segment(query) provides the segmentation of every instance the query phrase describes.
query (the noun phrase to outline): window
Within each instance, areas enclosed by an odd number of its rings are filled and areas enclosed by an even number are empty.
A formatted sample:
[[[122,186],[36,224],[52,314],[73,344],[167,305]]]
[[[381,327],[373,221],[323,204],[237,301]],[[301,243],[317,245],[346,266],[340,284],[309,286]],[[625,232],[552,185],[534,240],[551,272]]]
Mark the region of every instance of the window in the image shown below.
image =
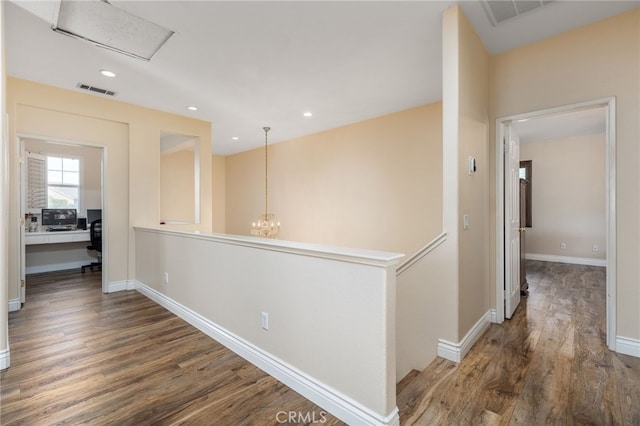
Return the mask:
[[[47,208],[72,208],[79,209],[80,183],[80,160],[77,158],[71,158],[55,156],[47,156]]]

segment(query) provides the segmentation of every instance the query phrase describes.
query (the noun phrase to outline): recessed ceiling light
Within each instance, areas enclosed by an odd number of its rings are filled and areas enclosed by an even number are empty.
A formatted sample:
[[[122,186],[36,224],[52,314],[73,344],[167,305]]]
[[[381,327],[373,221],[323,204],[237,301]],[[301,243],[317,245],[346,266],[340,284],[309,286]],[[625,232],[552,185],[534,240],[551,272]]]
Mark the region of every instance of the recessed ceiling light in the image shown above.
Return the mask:
[[[304,115],[304,117],[311,117],[312,115],[312,113],[310,112],[306,112],[302,115]]]
[[[235,140],[239,140],[239,137],[235,136],[234,136],[230,139]]]
[[[197,111],[198,109],[198,107],[194,106],[189,106],[186,108],[192,111]]]
[[[100,70],[100,72],[103,76],[112,78],[116,77],[116,74],[113,72],[108,70],[102,69],[104,70]]]

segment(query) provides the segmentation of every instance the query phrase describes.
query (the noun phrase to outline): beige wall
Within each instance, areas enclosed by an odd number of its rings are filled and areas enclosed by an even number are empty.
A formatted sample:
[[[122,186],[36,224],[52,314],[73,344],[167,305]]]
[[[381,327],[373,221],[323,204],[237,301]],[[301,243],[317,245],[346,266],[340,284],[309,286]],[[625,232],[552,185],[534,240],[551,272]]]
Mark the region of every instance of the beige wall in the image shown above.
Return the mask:
[[[160,221],[193,222],[195,217],[195,191],[194,152],[191,150],[181,150],[162,154],[160,160]]]
[[[489,282],[488,256],[489,208],[488,200],[489,188],[488,145],[489,129],[488,105],[489,101],[489,56],[480,39],[464,14],[460,10],[459,17],[459,130],[458,175],[459,189],[458,200],[459,206],[457,222],[460,249],[459,258],[459,313],[458,338],[462,339],[482,316],[486,314],[490,307],[490,301],[493,289]],[[473,175],[468,173],[469,156],[476,158],[477,170]],[[463,229],[463,218],[466,214],[469,224],[468,229]]]
[[[37,102],[16,102],[20,95],[29,94],[37,96],[39,91],[31,91],[35,86],[21,85],[24,81],[9,80],[8,112],[13,121],[11,131],[12,135],[26,135],[41,139],[106,147],[107,153],[105,184],[105,202],[108,207],[108,217],[103,208],[103,219],[107,218],[109,225],[105,232],[103,240],[104,246],[109,252],[105,259],[107,267],[105,273],[109,281],[123,281],[127,279],[128,253],[128,180],[127,143],[128,126],[123,123],[67,113],[37,106]],[[19,258],[20,248],[18,236],[19,226],[10,227],[10,246],[12,250],[10,273],[9,296],[10,300],[19,298]],[[10,212],[10,223],[18,224],[19,210],[19,185],[18,181],[19,173],[18,161],[12,161],[12,173],[11,198],[16,201]],[[55,99],[56,95],[43,86],[44,95]],[[12,146],[14,158],[18,156],[16,143]],[[25,92],[18,92],[21,88],[25,88]]]
[[[490,171],[488,165],[488,68],[489,56],[473,28],[458,6],[445,10],[443,17],[443,116],[444,120],[443,159],[444,183],[443,226],[450,239],[442,247],[449,259],[448,271],[445,275],[446,286],[450,288],[449,304],[443,304],[454,330],[443,326],[440,337],[453,342],[460,342],[474,325],[488,312],[490,305],[491,288],[488,278],[488,229],[489,211],[487,201]],[[477,171],[470,175],[468,171],[469,156],[476,158]],[[463,229],[463,218],[466,214],[469,221],[469,229]]]
[[[269,210],[277,215],[282,224],[280,239],[373,249],[412,254],[441,232],[442,171],[441,166],[441,103],[420,107],[269,146]],[[226,233],[248,235],[251,224],[264,209],[264,150],[262,148],[226,157]]]
[[[226,222],[225,215],[226,205],[225,201],[226,193],[226,157],[213,155],[212,158],[212,218],[213,222],[212,227],[213,232],[218,233],[226,233]]]
[[[605,166],[605,133],[560,139],[526,143],[520,144],[520,160],[532,160],[532,228],[526,228],[526,253],[535,254],[583,258],[606,259],[606,204],[605,185],[606,181]],[[594,244],[600,249],[596,252],[591,251]],[[561,249],[561,243],[566,243],[566,249]]]
[[[104,245],[106,251],[104,260],[109,263],[105,272],[109,284],[125,282],[135,276],[133,253],[133,225],[157,225],[159,221],[159,140],[161,132],[195,135],[200,139],[200,162],[202,198],[202,223],[179,229],[198,229],[204,232],[211,231],[211,166],[210,157],[211,135],[209,123],[122,103],[101,97],[64,90],[27,81],[10,78],[8,82],[7,112],[9,116],[9,135],[11,155],[10,203],[13,207],[9,213],[9,223],[18,223],[18,135],[103,147],[105,151],[105,179],[104,186],[106,198],[103,215],[108,224]],[[9,228],[9,244],[10,250],[8,291],[10,300],[19,297],[19,227]]]
[[[617,335],[640,340],[640,261],[640,193],[638,189],[640,181],[640,129],[638,125],[640,80],[640,8],[491,58],[491,102],[492,144],[495,144],[495,118],[612,96],[616,96],[616,208],[617,230],[616,238],[617,274]],[[495,252],[495,229],[492,229],[492,256]],[[494,209],[495,186],[492,186],[492,209]],[[491,174],[496,173],[494,161]]]
[[[396,406],[395,353],[395,270],[399,254],[340,248],[335,250],[316,244],[266,240],[226,235],[220,236],[160,231],[156,229],[136,229],[136,280],[144,285],[142,291],[168,306],[186,319],[198,315],[194,324],[245,356],[288,385],[328,409],[346,407],[334,412],[350,425],[387,424],[381,419],[392,415]],[[261,329],[261,311],[269,315],[269,330]],[[168,284],[164,280],[164,270],[172,278]],[[326,395],[343,395],[335,398]]]

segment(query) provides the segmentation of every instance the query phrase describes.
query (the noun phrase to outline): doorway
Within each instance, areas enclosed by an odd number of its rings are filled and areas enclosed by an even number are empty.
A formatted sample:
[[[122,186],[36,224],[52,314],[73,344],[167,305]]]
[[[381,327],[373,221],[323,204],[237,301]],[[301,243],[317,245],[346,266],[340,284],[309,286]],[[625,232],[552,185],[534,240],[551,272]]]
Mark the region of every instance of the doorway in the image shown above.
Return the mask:
[[[501,323],[506,318],[505,300],[507,293],[504,288],[509,289],[511,284],[506,281],[513,278],[508,266],[512,263],[513,249],[505,250],[505,239],[510,237],[506,224],[505,206],[513,206],[512,192],[508,190],[509,176],[505,169],[507,165],[504,143],[509,137],[512,124],[518,121],[529,120],[577,111],[599,108],[604,109],[605,121],[606,157],[605,162],[606,188],[605,192],[606,204],[605,210],[606,232],[606,316],[607,347],[615,351],[616,320],[616,252],[615,193],[616,189],[615,174],[616,163],[615,158],[615,98],[606,98],[500,118],[496,119],[496,322]]]
[[[41,273],[51,273],[62,270],[76,269],[80,272],[82,267],[95,261],[96,253],[89,254],[87,247],[91,244],[89,230],[85,228],[88,213],[99,212],[106,223],[106,212],[104,183],[105,147],[74,141],[58,140],[36,136],[21,135],[18,137],[21,157],[20,178],[20,209],[23,220],[20,232],[20,277],[21,281],[20,302],[24,304],[26,296],[26,274]],[[102,292],[107,292],[106,266],[100,272]],[[56,230],[71,232],[46,232],[52,229],[50,219],[56,216],[56,220],[65,220],[64,224],[53,224]],[[102,261],[106,264],[106,245],[103,240]],[[51,216],[52,212],[64,212],[66,215]],[[74,223],[69,222],[72,216]]]

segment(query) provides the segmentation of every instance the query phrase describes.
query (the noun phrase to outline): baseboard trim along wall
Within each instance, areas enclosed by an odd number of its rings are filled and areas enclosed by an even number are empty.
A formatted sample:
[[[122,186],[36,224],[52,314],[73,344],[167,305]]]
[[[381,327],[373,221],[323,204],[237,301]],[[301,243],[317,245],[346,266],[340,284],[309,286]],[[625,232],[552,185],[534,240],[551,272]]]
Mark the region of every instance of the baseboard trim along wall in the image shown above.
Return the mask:
[[[22,305],[20,299],[10,299],[8,303],[8,310],[9,312],[16,311],[20,310]]]
[[[534,260],[552,262],[573,264],[582,265],[588,265],[593,266],[606,267],[607,263],[606,259],[585,258],[565,256],[551,255],[531,253],[527,253],[524,257],[528,260]]]
[[[620,336],[616,336],[616,352],[623,354],[640,358],[640,340],[628,338]]]
[[[399,415],[397,407],[387,416],[383,417],[337,391],[315,380],[311,377],[211,321],[143,283],[135,281],[135,289],[150,299],[162,306],[259,368],[348,424],[371,425],[399,426]]]
[[[458,363],[464,358],[471,348],[496,318],[496,313],[494,309],[490,309],[480,318],[459,343],[450,342],[443,339],[439,339],[437,353],[441,357]]]
[[[9,349],[5,349],[5,350],[0,351],[0,370],[3,370],[9,368],[10,364],[10,353]]]
[[[124,280],[122,281],[118,281],[110,282],[107,287],[107,292],[110,293],[127,290],[134,290],[136,289],[136,285],[135,281],[128,280]]]

